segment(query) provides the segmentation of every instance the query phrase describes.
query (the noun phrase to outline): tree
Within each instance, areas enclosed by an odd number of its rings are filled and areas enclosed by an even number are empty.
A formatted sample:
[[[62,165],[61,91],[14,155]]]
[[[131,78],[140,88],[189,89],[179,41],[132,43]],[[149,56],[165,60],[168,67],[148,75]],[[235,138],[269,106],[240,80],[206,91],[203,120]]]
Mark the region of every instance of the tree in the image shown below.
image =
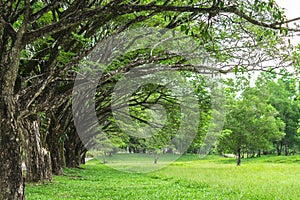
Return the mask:
[[[237,157],[237,165],[239,166],[241,162],[242,153],[244,150],[253,152],[258,149],[258,155],[260,155],[261,150],[266,150],[271,146],[272,141],[279,140],[284,137],[284,132],[283,132],[285,125],[283,121],[278,117],[279,113],[273,106],[267,103],[266,99],[262,98],[264,94],[257,88],[253,88],[249,87],[245,87],[240,97],[231,98],[227,104],[228,106],[228,110],[226,116],[225,129],[220,137],[218,146],[220,151],[223,152],[229,151],[230,153],[234,153]]]
[[[292,149],[294,153],[299,143],[299,135],[297,132],[297,124],[300,117],[299,112],[299,101],[297,97],[296,78],[293,78],[291,74],[287,73],[279,76],[263,73],[262,73],[258,79],[257,83],[257,87],[264,91],[265,95],[268,96],[268,102],[279,112],[279,116],[286,125],[284,129],[285,135],[281,140],[274,141],[278,155],[281,155],[283,148],[285,149],[285,155],[289,155],[289,149]]]

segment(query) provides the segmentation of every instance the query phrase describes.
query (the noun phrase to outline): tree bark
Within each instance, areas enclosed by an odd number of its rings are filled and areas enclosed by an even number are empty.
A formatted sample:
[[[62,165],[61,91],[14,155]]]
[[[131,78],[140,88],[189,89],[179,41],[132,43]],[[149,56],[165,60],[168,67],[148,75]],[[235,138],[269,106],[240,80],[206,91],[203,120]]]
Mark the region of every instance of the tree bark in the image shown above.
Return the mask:
[[[63,150],[63,142],[59,140],[59,134],[55,133],[52,133],[47,136],[47,142],[49,149],[51,153],[51,158],[52,170],[53,174],[57,175],[61,175],[63,172],[63,168],[65,165],[64,155]]]
[[[56,121],[52,118],[50,121],[50,124],[47,136],[46,138],[46,142],[50,152],[52,168],[52,173],[56,175],[61,175],[63,172],[63,168],[65,165],[64,150],[63,135],[57,127]]]
[[[20,146],[21,148],[21,140],[16,126],[15,119],[9,114],[11,116],[7,116],[3,110],[3,99],[2,99],[0,111],[0,117],[1,121],[0,126],[0,158],[1,162],[0,167],[0,199],[7,200],[5,199],[20,200],[26,199],[25,198],[24,190],[25,192],[25,187],[22,169],[21,151]]]
[[[13,93],[14,84],[13,84],[12,80],[7,80],[10,78],[3,76],[1,73],[0,82],[0,135],[0,162],[1,160],[0,169],[0,199],[16,199],[21,200],[25,199],[24,190],[25,192],[25,187],[22,169],[21,148],[21,139],[17,121],[16,106],[15,99]]]
[[[67,134],[67,138],[65,142],[64,141],[65,151],[66,166],[70,168],[75,168],[79,167],[81,163],[81,159],[82,155],[83,146],[74,126],[74,129]]]
[[[14,93],[14,89],[19,67],[20,53],[23,46],[22,43],[22,38],[25,31],[25,25],[23,24],[18,31],[14,40],[11,40],[11,45],[9,48],[7,41],[8,39],[1,44],[0,62],[0,163],[0,199],[5,200],[9,199],[16,200],[25,200],[25,187],[22,169],[21,144],[22,144],[20,131],[18,125],[17,99]],[[5,27],[0,24],[0,34],[2,37],[2,33],[7,31],[6,27]]]
[[[25,151],[25,162],[27,170],[26,175],[26,181],[33,182],[41,182],[48,181],[52,182],[52,181],[51,158],[49,152],[43,147],[40,135],[39,126],[38,122],[37,121],[29,122],[28,120],[24,121],[22,125],[23,135],[23,143]]]

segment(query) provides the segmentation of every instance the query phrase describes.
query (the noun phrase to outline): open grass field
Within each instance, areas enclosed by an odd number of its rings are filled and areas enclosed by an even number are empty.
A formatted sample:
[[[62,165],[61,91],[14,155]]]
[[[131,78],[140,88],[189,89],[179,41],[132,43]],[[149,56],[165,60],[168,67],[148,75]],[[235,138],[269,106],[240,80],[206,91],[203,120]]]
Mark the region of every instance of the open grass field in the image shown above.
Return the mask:
[[[293,200],[300,199],[300,156],[279,157],[275,156],[266,156],[259,158],[243,159],[240,167],[235,166],[235,158],[224,158],[216,156],[208,156],[200,160],[194,155],[185,155],[177,161],[165,168],[149,173],[128,173],[116,170],[102,164],[97,160],[91,160],[86,165],[82,165],[82,169],[65,169],[65,176],[55,176],[53,183],[43,185],[27,184],[26,193],[28,200],[65,199],[138,199],[206,199],[277,199],[289,199]]]

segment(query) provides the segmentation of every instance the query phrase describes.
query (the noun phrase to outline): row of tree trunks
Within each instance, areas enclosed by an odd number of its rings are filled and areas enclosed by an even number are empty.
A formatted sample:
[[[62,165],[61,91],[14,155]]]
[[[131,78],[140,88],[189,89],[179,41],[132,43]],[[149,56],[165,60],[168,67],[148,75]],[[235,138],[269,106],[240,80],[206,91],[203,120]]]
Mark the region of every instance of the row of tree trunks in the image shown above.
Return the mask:
[[[64,133],[64,130],[59,129],[60,125],[58,125],[56,120],[50,118],[48,129],[46,133],[46,140],[44,143],[40,139],[45,137],[45,136],[42,137],[40,131],[40,126],[38,120],[30,118],[32,119],[21,120],[19,127],[21,128],[23,139],[23,146],[25,153],[25,162],[27,170],[26,177],[26,181],[31,182],[39,182],[52,181],[52,174],[59,175],[63,174],[63,167],[76,168],[80,166],[80,164],[85,163],[85,158],[86,150],[79,137],[75,129],[74,124],[70,130],[69,128],[67,133]]]
[[[282,153],[283,151],[285,156],[291,155],[290,154],[289,148],[288,144],[282,141],[276,143],[276,148],[277,154],[278,156],[282,155]],[[294,155],[296,151],[295,152],[295,148],[293,148],[292,152],[290,153]]]
[[[85,163],[85,156],[87,151],[81,141],[74,127],[66,134],[57,129],[57,127],[55,123],[50,124],[49,129],[46,136],[46,145],[42,143],[41,138],[39,123],[37,120],[23,120],[20,126],[22,130],[23,134],[23,145],[25,153],[25,162],[27,170],[26,181],[35,182],[39,182],[52,181],[52,173],[56,175],[61,175],[63,172],[63,167],[76,168],[80,166],[80,164]]]

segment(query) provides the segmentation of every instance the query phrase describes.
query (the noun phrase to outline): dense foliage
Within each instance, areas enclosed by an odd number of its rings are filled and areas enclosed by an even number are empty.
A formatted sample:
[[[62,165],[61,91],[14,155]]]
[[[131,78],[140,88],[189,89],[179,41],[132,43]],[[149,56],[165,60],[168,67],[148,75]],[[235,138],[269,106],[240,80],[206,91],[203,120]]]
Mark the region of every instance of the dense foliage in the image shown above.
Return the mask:
[[[187,119],[189,115],[183,115],[179,95],[172,95],[170,91],[159,84],[153,85],[149,84],[138,89],[130,99],[130,115],[137,124],[150,124],[152,112],[149,106],[159,103],[163,106],[153,107],[159,110],[163,107],[167,116],[162,131],[153,138],[145,139],[128,136],[115,125],[122,122],[114,119],[111,109],[111,95],[115,84],[131,70],[138,68],[144,64],[163,64],[168,67],[159,70],[173,70],[184,76],[187,83],[193,88],[199,103],[189,107],[200,107],[199,127],[195,126],[190,130],[197,133],[193,142],[190,137],[184,139],[192,144],[187,151],[196,152],[201,147],[208,144],[210,139],[214,139],[220,130],[213,118],[222,120],[222,112],[214,112],[212,108],[212,91],[199,73],[213,75],[232,72],[236,73],[257,70],[272,72],[276,69],[299,64],[299,53],[283,38],[294,30],[286,26],[286,19],[283,11],[274,0],[186,0],[182,1],[158,0],[151,1],[147,0],[136,1],[122,0],[65,0],[61,1],[21,0],[10,1],[6,0],[0,2],[0,158],[0,199],[25,199],[25,187],[21,165],[24,159],[27,167],[26,176],[27,181],[43,182],[52,179],[52,174],[62,174],[63,167],[78,167],[84,160],[87,149],[99,144],[105,147],[105,154],[115,147],[132,151],[150,151],[155,154],[161,153],[161,148],[166,145],[173,151],[183,153],[184,149],[177,146],[180,138],[174,136],[174,130],[177,130],[181,119]],[[283,147],[288,155],[290,149],[296,149],[298,137],[295,133],[298,115],[297,89],[293,90],[297,84],[297,79],[287,79],[286,76],[277,82],[259,82],[260,86],[254,90],[248,87],[238,91],[242,92],[242,98],[238,99],[234,97],[237,91],[233,91],[230,101],[228,115],[232,114],[225,123],[226,130],[223,134],[245,137],[242,142],[233,148],[222,149],[236,153],[235,147],[252,150],[270,151],[272,142],[280,153]],[[201,54],[194,55],[197,62],[188,61],[185,57],[172,53],[163,48],[154,51],[147,49],[138,49],[118,57],[104,71],[93,98],[96,102],[96,113],[100,125],[90,124],[90,118],[81,119],[86,131],[91,132],[84,138],[79,138],[74,123],[74,115],[93,108],[84,102],[79,107],[73,108],[75,99],[71,99],[75,78],[79,74],[78,63],[97,47],[97,44],[114,36],[124,34],[131,28],[151,27],[172,29],[194,40],[194,45],[187,45],[188,49],[194,48],[202,50]],[[262,89],[268,91],[270,98],[253,102],[249,100]],[[247,125],[244,130],[231,126],[242,118]],[[107,135],[96,136],[93,131],[103,129]],[[115,146],[108,145],[101,136],[111,139]],[[234,105],[243,112],[243,116],[233,110]],[[205,139],[204,134],[211,130],[211,138]],[[277,93],[272,90],[278,87],[282,93]],[[165,31],[158,31],[157,35],[163,35]],[[260,143],[255,145],[251,140],[256,140]],[[190,122],[195,122],[192,114]],[[165,142],[166,138],[174,142]],[[256,107],[256,113],[251,107]],[[72,109],[78,111],[72,114]],[[211,148],[209,144],[206,151]],[[111,48],[108,52],[114,52]]]

